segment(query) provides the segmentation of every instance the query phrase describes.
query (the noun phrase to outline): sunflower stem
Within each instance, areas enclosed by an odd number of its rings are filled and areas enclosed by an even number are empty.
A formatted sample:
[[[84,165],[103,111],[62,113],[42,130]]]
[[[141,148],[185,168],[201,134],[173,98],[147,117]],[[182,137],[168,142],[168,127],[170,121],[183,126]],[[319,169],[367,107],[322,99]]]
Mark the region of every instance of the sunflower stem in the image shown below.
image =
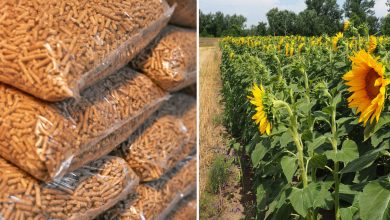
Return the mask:
[[[335,218],[336,220],[340,220],[339,200],[339,187],[340,183],[339,172],[339,161],[335,161],[333,172],[333,175],[335,183],[334,195],[335,213]],[[336,115],[336,105],[333,105],[333,109],[331,119],[331,124],[332,128],[331,129],[332,135],[332,139],[331,143],[335,154],[336,156],[338,151],[337,134]]]
[[[297,149],[297,154],[298,164],[301,171],[301,175],[303,186],[305,189],[308,185],[307,171],[306,168],[304,161],[303,143],[301,139],[300,135],[298,131],[298,126],[297,119],[291,108],[289,104],[283,101],[279,100],[275,100],[274,99],[273,104],[276,109],[278,109],[278,107],[282,108],[286,108],[288,113],[290,117],[290,127],[291,125],[290,131]],[[309,209],[306,218],[308,220],[312,220],[312,213]]]
[[[283,101],[279,100],[275,100],[274,99],[273,104],[276,108],[279,107],[285,107],[290,117],[290,127],[291,125],[290,131],[292,135],[295,145],[296,145],[298,154],[297,153],[298,164],[300,168],[302,177],[303,187],[306,188],[308,184],[308,181],[307,174],[304,161],[303,144],[298,131],[297,127],[298,125],[296,116],[294,115],[292,110],[289,104]]]

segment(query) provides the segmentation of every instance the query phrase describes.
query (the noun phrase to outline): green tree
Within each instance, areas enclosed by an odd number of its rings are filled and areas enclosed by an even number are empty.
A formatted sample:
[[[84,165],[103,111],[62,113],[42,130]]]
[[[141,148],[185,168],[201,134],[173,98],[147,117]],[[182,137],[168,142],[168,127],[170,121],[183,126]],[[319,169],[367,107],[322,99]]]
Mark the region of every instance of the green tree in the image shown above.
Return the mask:
[[[297,33],[296,30],[297,15],[294,12],[286,10],[279,10],[278,8],[274,8],[269,11],[266,14],[269,26],[269,31],[271,35],[292,35]]]
[[[213,21],[212,14],[204,14],[201,10],[199,13],[199,20],[200,32],[200,36],[205,37],[207,37],[214,36],[211,29],[213,28]]]
[[[315,10],[305,10],[301,12],[300,12],[297,19],[297,24],[296,24],[299,36],[300,35],[307,36],[311,36],[320,35],[321,33],[322,25],[320,25],[321,22]]]
[[[211,37],[234,36],[241,36],[245,34],[245,25],[247,18],[241,15],[226,15],[220,12],[205,14],[200,10],[199,16],[200,32],[200,36],[205,37]]]
[[[325,33],[331,35],[333,35],[341,29],[341,25],[342,11],[338,5],[336,0],[305,0],[307,7],[304,12],[309,11],[300,15],[304,17],[301,19],[308,18],[313,19],[317,22],[314,23],[312,28],[315,29],[313,35],[320,35]],[[313,23],[312,21],[307,20],[305,21]]]
[[[256,25],[251,25],[251,27],[246,31],[246,35],[249,36],[263,36],[267,35],[267,24],[264,22],[260,22]]]
[[[382,17],[381,24],[381,33],[384,35],[390,35],[390,14],[387,14],[383,19]]]
[[[375,5],[375,1],[373,0],[347,0],[344,4],[344,6],[345,16],[351,20],[354,24],[356,26],[362,25],[366,23],[370,29],[371,30],[369,30],[371,34],[375,33],[378,31],[379,23],[379,19],[376,17],[373,9]]]
[[[260,22],[256,25],[255,34],[255,35],[259,36],[263,36],[267,34],[267,24],[264,22]]]
[[[386,4],[389,8],[388,7],[388,12],[390,12],[390,0],[387,0]]]

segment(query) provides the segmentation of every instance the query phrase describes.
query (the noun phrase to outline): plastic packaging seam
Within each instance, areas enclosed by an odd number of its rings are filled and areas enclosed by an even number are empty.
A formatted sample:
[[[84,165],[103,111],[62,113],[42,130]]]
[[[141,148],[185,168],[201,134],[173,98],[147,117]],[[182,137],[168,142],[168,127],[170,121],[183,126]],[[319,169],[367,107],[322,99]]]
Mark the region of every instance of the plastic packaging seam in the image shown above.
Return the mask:
[[[197,77],[197,70],[193,70],[195,71],[190,71],[185,74],[185,77],[182,83],[177,84],[176,86],[171,89],[168,89],[169,92],[176,92],[193,84],[196,83]]]
[[[58,171],[55,176],[50,176],[52,179],[57,180],[62,178],[69,171],[68,169],[75,155],[81,155],[86,152],[88,151],[100,141],[102,140],[112,133],[120,128],[124,125],[137,118],[142,115],[142,113],[151,108],[152,108],[160,103],[161,103],[170,99],[172,95],[166,95],[163,97],[158,99],[139,110],[136,114],[129,118],[120,122],[116,123],[111,127],[103,134],[97,138],[96,138],[90,142],[89,142],[87,146],[82,148],[82,150],[78,151],[77,150],[77,154],[70,155],[70,157],[66,159],[67,163],[63,164],[59,167]],[[51,175],[49,171],[49,175]]]
[[[171,168],[165,172],[163,176],[158,179],[152,181],[142,182],[141,180],[141,183],[153,188],[157,190],[161,190],[168,184],[170,180],[177,176],[178,172],[186,168],[186,164],[187,166],[191,161],[196,159],[196,147],[193,151],[183,159],[177,162],[174,167]]]
[[[195,183],[186,187],[183,191],[178,193],[165,209],[159,215],[156,219],[158,220],[162,220],[167,219],[167,217],[176,207],[182,199],[188,196],[196,191],[196,183]]]

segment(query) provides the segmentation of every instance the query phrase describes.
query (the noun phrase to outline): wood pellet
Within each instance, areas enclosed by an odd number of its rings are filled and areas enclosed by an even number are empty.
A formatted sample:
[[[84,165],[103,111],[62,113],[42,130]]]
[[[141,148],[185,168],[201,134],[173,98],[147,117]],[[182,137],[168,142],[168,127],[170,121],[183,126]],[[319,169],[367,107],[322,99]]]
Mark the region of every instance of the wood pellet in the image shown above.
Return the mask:
[[[197,218],[197,208],[196,195],[194,195],[190,198],[188,199],[186,198],[181,201],[173,212],[171,212],[167,218],[167,219],[176,220],[184,220],[182,219],[191,220],[196,220]]]
[[[142,182],[156,180],[163,176],[167,171],[171,169],[180,161],[190,154],[195,147],[196,139],[196,100],[190,96],[178,93],[173,95],[170,100],[163,104],[160,109],[155,112],[151,117],[114,152],[114,155],[119,155],[123,157],[137,174]]]
[[[136,193],[129,196],[124,201],[120,202],[104,214],[100,215],[98,219],[114,219],[131,220],[146,219],[150,220],[157,219],[163,219],[166,214],[169,214],[183,198],[193,193],[196,189],[196,159],[194,158],[189,161],[179,170],[171,176],[167,177],[169,179],[141,185],[137,188]]]
[[[197,24],[197,1],[195,0],[167,0],[168,3],[173,6],[175,3],[176,5],[175,11],[171,18],[170,23],[176,25],[185,27],[196,28]]]
[[[196,30],[192,30],[180,28],[173,26],[167,26],[155,41],[138,55],[131,63],[134,68],[140,70],[152,79],[156,83],[164,89],[168,91],[177,91],[196,82],[197,55],[196,44]]]
[[[25,94],[9,86],[0,85],[0,129],[0,156],[10,161],[30,174],[39,179],[46,181],[58,178],[79,166],[94,160],[115,148],[113,143],[118,144],[126,139],[124,135],[122,140],[117,140],[109,135],[123,126],[131,124],[138,126],[160,105],[167,99],[167,94],[144,75],[127,68],[123,68],[114,75],[109,76],[83,92],[79,100],[71,99],[56,103],[47,103]],[[106,137],[105,141],[101,142]]]
[[[106,76],[114,72],[123,66],[148,44],[166,25],[172,11],[164,0],[92,0],[88,1],[68,0],[22,0],[20,1],[2,1],[0,10],[0,81],[18,88],[39,98],[50,101],[57,101],[72,97],[77,97],[80,91]]]
[[[0,158],[0,219],[6,220],[21,219],[92,219],[111,207],[124,198],[135,189],[138,184],[138,178],[123,160],[117,157],[108,157],[108,156],[93,162],[69,174],[60,180],[45,184],[37,180],[13,165]]]

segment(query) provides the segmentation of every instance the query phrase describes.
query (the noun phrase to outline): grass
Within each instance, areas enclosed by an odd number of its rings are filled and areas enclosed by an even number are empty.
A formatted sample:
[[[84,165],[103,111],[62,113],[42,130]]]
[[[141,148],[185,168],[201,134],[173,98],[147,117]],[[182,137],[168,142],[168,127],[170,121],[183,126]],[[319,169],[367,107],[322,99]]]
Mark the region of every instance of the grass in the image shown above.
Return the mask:
[[[223,115],[221,114],[219,115],[214,115],[212,119],[212,122],[214,126],[224,125],[223,124]]]
[[[200,38],[200,39],[199,43],[200,47],[212,47],[216,45],[218,43],[219,39],[217,38]]]
[[[229,168],[231,164],[227,161],[226,161],[224,156],[220,155],[217,155],[214,159],[210,168],[208,178],[208,188],[211,192],[215,194],[219,193],[224,185],[227,181],[229,172]]]
[[[226,145],[225,141],[221,134],[223,133],[223,127],[217,124],[219,115],[222,115],[223,109],[221,110],[219,88],[221,88],[221,82],[219,72],[220,53],[218,49],[218,44],[216,39],[211,40],[209,39],[205,40],[201,38],[200,42],[203,42],[203,45],[216,45],[213,47],[200,47],[200,97],[201,101],[200,112],[200,158],[201,156],[200,165],[200,191],[202,192],[206,191],[208,169],[211,165],[215,152],[223,150]]]
[[[220,99],[219,88],[221,88],[221,82],[219,72],[220,53],[218,47],[218,42],[216,39],[202,38],[200,40],[200,98],[201,102],[200,109],[200,167],[200,178],[199,182],[200,192],[200,219],[211,219],[219,217],[222,212],[221,198],[210,191],[219,188],[220,184],[214,184],[210,178],[223,174],[221,180],[225,178],[226,171],[221,171],[223,157],[216,162],[214,161],[218,152],[222,152],[225,145],[225,141],[221,134],[223,133],[223,128],[219,121],[219,119],[223,112],[219,103]],[[214,167],[211,172],[210,167]]]
[[[209,219],[216,216],[219,216],[220,212],[220,209],[217,207],[215,207],[215,204],[218,204],[218,197],[215,196],[207,192],[203,192],[202,197],[199,202],[200,208],[200,219]]]

